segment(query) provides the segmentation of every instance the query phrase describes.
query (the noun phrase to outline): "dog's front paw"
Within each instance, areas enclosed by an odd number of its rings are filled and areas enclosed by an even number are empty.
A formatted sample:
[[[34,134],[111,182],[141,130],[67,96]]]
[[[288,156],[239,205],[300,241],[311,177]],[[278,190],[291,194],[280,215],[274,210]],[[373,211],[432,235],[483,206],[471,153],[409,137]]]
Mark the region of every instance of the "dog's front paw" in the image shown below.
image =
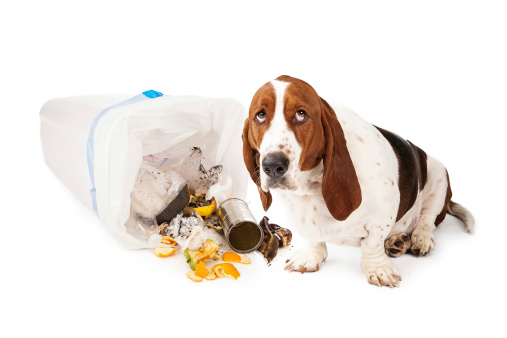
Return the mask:
[[[402,280],[399,272],[397,269],[386,256],[384,260],[380,264],[372,260],[362,258],[362,269],[366,276],[369,283],[373,285],[381,286],[398,287],[398,282]]]
[[[435,246],[435,242],[433,234],[431,230],[426,226],[418,226],[413,232],[411,236],[411,240],[412,246],[409,252],[417,256],[424,256],[429,253],[433,250]]]
[[[315,272],[319,270],[321,263],[325,262],[327,255],[327,249],[325,243],[321,243],[296,252],[291,259],[287,260],[285,270],[293,271],[297,271],[302,273],[307,272]]]

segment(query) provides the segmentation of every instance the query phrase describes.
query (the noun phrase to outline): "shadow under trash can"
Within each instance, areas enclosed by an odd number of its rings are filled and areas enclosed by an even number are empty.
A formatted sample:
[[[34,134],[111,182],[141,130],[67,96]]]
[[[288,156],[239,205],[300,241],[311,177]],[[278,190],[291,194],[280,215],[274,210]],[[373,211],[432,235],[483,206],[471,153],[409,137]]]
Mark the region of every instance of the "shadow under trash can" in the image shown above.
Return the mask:
[[[216,200],[216,206],[230,198],[245,199],[249,175],[243,163],[241,137],[244,121],[248,115],[245,109],[237,100],[225,98],[210,98],[194,96],[165,96],[158,92],[151,90],[135,96],[125,95],[102,95],[80,96],[54,99],[44,104],[40,112],[41,126],[41,142],[46,163],[63,184],[88,207],[96,212],[102,223],[122,245],[128,248],[147,248],[157,246],[161,240],[159,223],[163,214],[172,202],[179,203],[173,213],[182,208],[191,196]],[[183,223],[177,224],[165,224],[167,229],[183,231]],[[194,213],[197,219],[202,217]]]

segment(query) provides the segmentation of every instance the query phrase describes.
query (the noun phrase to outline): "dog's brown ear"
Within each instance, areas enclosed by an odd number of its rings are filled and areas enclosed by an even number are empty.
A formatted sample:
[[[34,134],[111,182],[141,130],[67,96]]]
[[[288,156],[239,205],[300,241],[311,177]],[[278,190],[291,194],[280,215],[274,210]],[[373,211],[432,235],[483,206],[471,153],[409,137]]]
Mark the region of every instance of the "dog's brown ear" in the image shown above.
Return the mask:
[[[257,170],[258,166],[260,171],[259,160],[259,155],[258,151],[251,147],[249,139],[249,118],[245,122],[242,136],[243,144],[243,151],[244,161],[252,179],[257,186],[260,196],[263,207],[266,212],[268,210],[272,202],[272,197],[270,192],[264,192],[260,186],[260,172]]]
[[[347,219],[350,214],[360,206],[362,199],[361,190],[354,166],[350,157],[346,143],[343,130],[338,120],[334,111],[328,103],[322,98],[322,123],[324,130],[326,141],[324,159],[324,169],[322,185],[322,191],[325,202],[330,212],[334,218],[340,221]]]

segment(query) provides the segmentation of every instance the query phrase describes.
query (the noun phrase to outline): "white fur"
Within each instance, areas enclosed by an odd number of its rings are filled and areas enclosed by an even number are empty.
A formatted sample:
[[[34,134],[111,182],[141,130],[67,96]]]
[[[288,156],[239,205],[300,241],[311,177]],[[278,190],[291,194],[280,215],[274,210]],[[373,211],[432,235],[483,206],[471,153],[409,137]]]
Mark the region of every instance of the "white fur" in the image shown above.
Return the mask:
[[[457,217],[460,219],[464,222],[466,231],[470,233],[473,231],[475,220],[473,216],[466,208],[459,204],[455,203],[451,203],[448,208],[448,212],[452,215]]]
[[[284,107],[284,93],[289,83],[273,80],[271,83],[275,89],[276,96],[275,113],[273,117],[269,128],[264,135],[259,149],[261,168],[260,172],[261,178],[261,188],[265,191],[269,190],[267,183],[267,177],[262,167],[262,162],[266,156],[273,152],[284,151],[289,159],[289,166],[284,176],[287,178],[290,183],[291,187],[297,186],[298,172],[299,174],[298,161],[303,150],[297,141],[295,135],[288,127],[283,113]],[[283,150],[279,148],[283,146]]]
[[[375,127],[344,106],[334,104],[333,107],[344,132],[348,150],[358,178],[362,194],[362,203],[345,221],[339,221],[333,218],[326,205],[321,190],[323,171],[323,162],[310,171],[301,171],[298,165],[302,150],[293,133],[288,127],[283,112],[283,99],[287,83],[278,81],[272,81],[276,94],[277,102],[274,116],[270,127],[266,132],[260,147],[261,160],[271,151],[280,151],[280,144],[285,152],[290,149],[293,156],[289,154],[290,164],[287,174],[288,184],[293,189],[272,189],[273,195],[280,194],[279,198],[284,203],[295,231],[308,241],[306,248],[299,249],[287,265],[288,270],[305,271],[316,271],[327,256],[326,242],[348,245],[361,246],[362,252],[361,266],[371,284],[396,286],[400,279],[399,272],[384,252],[384,241],[390,235],[400,232],[413,233],[422,250],[431,251],[434,245],[432,232],[436,217],[443,209],[447,187],[446,171],[442,164],[429,156],[427,161],[428,171],[426,186],[419,194],[412,208],[396,223],[400,197],[398,182],[398,161],[390,144]],[[268,190],[267,176],[261,171],[261,184],[264,191]]]

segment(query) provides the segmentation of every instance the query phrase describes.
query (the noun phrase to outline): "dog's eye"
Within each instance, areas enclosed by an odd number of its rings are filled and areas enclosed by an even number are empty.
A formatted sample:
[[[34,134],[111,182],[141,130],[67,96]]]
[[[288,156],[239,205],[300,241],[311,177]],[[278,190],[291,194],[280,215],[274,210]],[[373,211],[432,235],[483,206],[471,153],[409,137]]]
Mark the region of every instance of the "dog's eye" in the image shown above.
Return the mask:
[[[299,110],[295,113],[293,121],[295,123],[301,123],[305,121],[307,117],[307,115],[305,111],[303,110]]]
[[[265,111],[260,111],[256,114],[255,118],[256,122],[261,124],[265,122],[267,118],[267,115]]]

